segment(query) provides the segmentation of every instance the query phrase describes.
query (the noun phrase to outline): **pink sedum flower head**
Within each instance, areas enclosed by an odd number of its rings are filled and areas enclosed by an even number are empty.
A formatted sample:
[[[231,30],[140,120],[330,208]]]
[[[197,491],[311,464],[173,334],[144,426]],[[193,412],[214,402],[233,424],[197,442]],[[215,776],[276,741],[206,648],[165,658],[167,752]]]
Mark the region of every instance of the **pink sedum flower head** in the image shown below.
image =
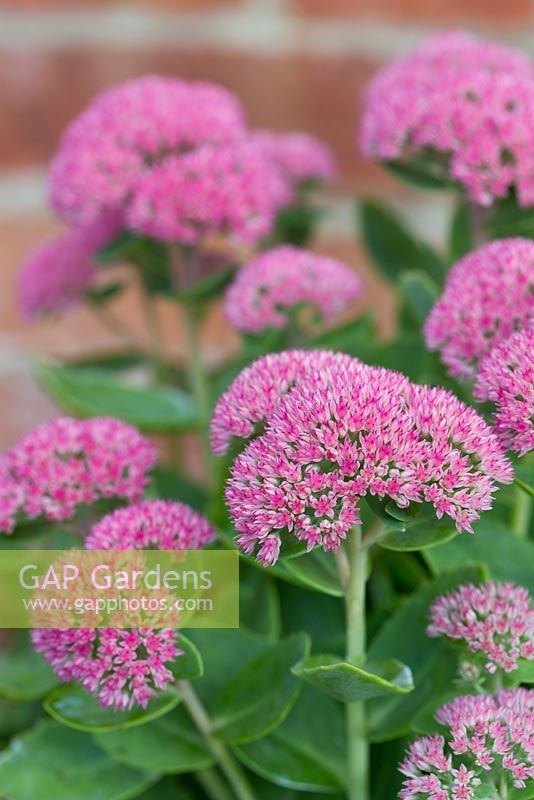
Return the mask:
[[[243,370],[217,402],[211,421],[211,439],[213,452],[217,455],[224,455],[229,449],[234,439],[247,439],[259,432],[278,405],[282,397],[298,382],[311,379],[322,368],[334,363],[354,363],[356,360],[344,354],[326,350],[289,350],[261,357]]]
[[[462,33],[443,33],[427,40],[408,56],[394,61],[379,71],[366,92],[361,133],[361,146],[366,155],[388,161],[410,161],[413,157],[434,155],[436,165],[445,165],[451,177],[462,184],[473,201],[485,206],[515,190],[521,207],[534,205],[534,156],[530,145],[534,131],[534,69],[532,59],[519,51]]]
[[[30,319],[46,313],[59,313],[80,303],[94,275],[93,252],[84,238],[79,233],[71,233],[46,240],[35,248],[25,260],[18,278],[17,292],[19,307],[24,317]]]
[[[464,257],[454,265],[448,275],[443,293],[431,311],[424,328],[427,347],[438,350],[451,375],[466,379],[474,377],[481,359],[497,345],[516,331],[527,326],[534,317],[534,241],[522,238],[511,238],[490,242]]]
[[[534,780],[534,690],[520,689],[499,691],[495,696],[481,694],[461,696],[439,709],[435,718],[448,729],[446,736],[419,737],[408,749],[406,758],[399,766],[401,773],[407,777],[398,796],[403,800],[473,800],[478,796],[493,796],[488,789],[504,786],[509,790],[531,788]],[[487,795],[477,795],[477,786],[488,786]]]
[[[106,516],[94,526],[85,543],[86,549],[93,550],[126,550],[133,549],[190,550],[199,549],[215,540],[215,530],[205,517],[186,505],[179,502],[162,500],[149,500],[139,504],[120,509]]]
[[[169,628],[155,630],[150,628],[130,629],[49,629],[35,629],[32,634],[33,645],[51,665],[60,680],[79,682],[83,688],[95,695],[102,706],[125,710],[137,705],[144,707],[158,691],[164,691],[175,679],[169,667],[182,652],[179,648],[177,631]],[[182,503],[154,500],[121,509],[105,517],[95,525],[86,542],[86,548],[101,550],[160,549],[165,550],[198,549],[215,540],[215,530],[204,517]]]
[[[296,132],[287,133],[265,130],[258,130],[252,133],[253,139],[273,162],[277,164],[287,178],[294,184],[299,185],[311,181],[328,182],[334,180],[337,174],[337,166],[332,152],[326,144],[317,138],[306,133]]]
[[[168,154],[180,154],[207,142],[217,143],[231,140],[242,135],[245,129],[243,112],[236,97],[222,87],[212,84],[159,76],[144,76],[110,88],[99,94],[65,131],[51,168],[49,190],[51,203],[58,215],[72,225],[86,225],[106,213],[124,210],[139,178]]]
[[[475,397],[480,401],[489,400],[495,403],[494,427],[505,448],[514,451],[523,456],[534,449],[534,324],[524,330],[517,332],[493,349],[481,362],[474,391]]]
[[[490,508],[496,481],[511,482],[512,469],[490,428],[478,414],[445,390],[413,385],[403,375],[384,369],[369,367],[359,362],[344,362],[308,376],[281,399],[267,421],[265,433],[246,447],[234,462],[225,497],[238,534],[237,543],[248,554],[257,551],[257,559],[268,565],[277,560],[283,537],[291,532],[310,549],[319,544],[326,550],[336,550],[354,525],[360,523],[359,502],[367,493],[392,500],[400,507],[426,502],[433,506],[438,517],[446,514],[454,520],[458,530],[469,530],[481,511]]]
[[[177,241],[186,245],[193,245],[202,237],[215,234],[225,234],[238,242],[253,244],[269,232],[279,209],[291,201],[291,189],[274,165],[267,159],[256,145],[246,140],[214,147],[208,144],[182,156],[170,156],[144,175],[137,185],[135,195],[127,214],[128,225],[131,229],[164,241]]]
[[[280,246],[257,256],[241,269],[226,295],[224,311],[229,322],[237,330],[256,335],[269,328],[286,328],[289,322],[288,312],[297,307],[309,306],[316,310],[324,320],[331,321],[362,293],[362,283],[350,268],[335,259],[318,255],[290,246]]]
[[[94,503],[101,499],[112,498],[135,501],[140,499],[148,481],[148,474],[156,462],[156,451],[152,444],[131,425],[112,418],[97,418],[85,420],[61,418],[39,426],[23,436],[0,460],[0,477],[3,492],[11,492],[16,485],[19,501],[17,510],[32,518],[44,517],[50,520],[66,520],[72,518],[79,506]],[[8,513],[0,520],[0,530],[12,530],[15,524],[15,509],[13,503],[5,509]]]
[[[489,583],[479,586],[468,584],[462,585],[455,591],[437,598],[430,610],[431,623],[427,631],[430,636],[443,636],[455,640],[463,640],[471,652],[481,654],[486,659],[485,668],[487,672],[494,673],[499,669],[510,672],[518,668],[518,658],[534,660],[534,611],[528,589],[509,583]]]
[[[34,249],[26,259],[19,275],[17,291],[19,307],[24,317],[31,319],[45,313],[59,313],[81,302],[95,274],[94,259],[96,252],[106,245],[121,229],[121,218],[116,215],[108,215],[85,227],[73,229],[67,233],[44,241]]]

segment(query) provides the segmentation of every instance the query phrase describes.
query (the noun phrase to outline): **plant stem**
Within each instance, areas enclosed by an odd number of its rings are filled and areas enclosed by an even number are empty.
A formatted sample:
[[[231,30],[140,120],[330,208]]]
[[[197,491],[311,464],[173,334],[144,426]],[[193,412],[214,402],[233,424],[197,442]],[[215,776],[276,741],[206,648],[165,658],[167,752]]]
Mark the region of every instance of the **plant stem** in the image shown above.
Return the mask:
[[[512,509],[511,526],[513,532],[519,538],[528,538],[532,511],[532,498],[519,486],[514,486],[514,500]]]
[[[202,787],[205,793],[213,800],[233,800],[233,796],[216,770],[212,768],[193,773],[197,781]]]
[[[204,464],[208,480],[212,483],[213,477],[213,467],[209,434],[210,415],[211,411],[209,393],[200,339],[200,318],[198,309],[185,302],[182,306],[184,313],[188,354],[188,368],[190,388],[195,399],[197,409],[199,428],[204,459]]]
[[[150,358],[152,364],[155,380],[160,381],[164,375],[164,346],[163,335],[160,321],[155,302],[148,294],[145,289],[141,285],[141,300],[145,321],[148,339]]]
[[[209,751],[225,775],[238,800],[255,800],[254,794],[246,776],[225,745],[214,737],[212,731],[212,722],[200,700],[189,683],[185,681],[178,681],[177,688],[182,697],[184,705],[198,730],[201,734]]]
[[[350,574],[345,596],[347,633],[346,638],[346,658],[349,663],[361,666],[365,658],[366,638],[365,596],[367,575],[367,552],[363,544],[361,526],[356,526],[348,537],[347,545]],[[369,800],[369,748],[366,736],[365,702],[359,701],[346,704],[348,764],[348,800]]]

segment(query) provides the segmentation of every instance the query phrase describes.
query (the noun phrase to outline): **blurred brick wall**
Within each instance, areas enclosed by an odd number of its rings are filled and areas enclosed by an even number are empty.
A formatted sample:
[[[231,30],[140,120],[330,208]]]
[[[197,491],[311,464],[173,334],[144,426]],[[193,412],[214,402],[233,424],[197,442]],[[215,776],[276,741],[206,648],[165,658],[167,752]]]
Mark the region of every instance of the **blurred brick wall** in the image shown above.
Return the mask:
[[[309,130],[329,142],[338,156],[343,177],[331,196],[331,211],[317,245],[344,257],[365,273],[371,303],[383,309],[391,302],[353,242],[352,195],[369,193],[389,198],[427,235],[440,238],[444,215],[441,202],[404,190],[375,166],[361,158],[355,145],[361,89],[382,61],[407,51],[424,36],[446,27],[461,27],[528,47],[533,18],[534,0],[315,0],[138,0],[128,3],[109,0],[0,0],[0,247],[0,398],[4,412],[0,430],[0,447],[10,443],[31,421],[54,413],[31,379],[28,355],[33,352],[62,354],[109,344],[108,335],[81,310],[60,320],[30,325],[20,323],[13,301],[13,285],[18,263],[26,251],[43,236],[59,227],[46,210],[44,184],[45,167],[55,148],[62,128],[101,87],[152,71],[221,82],[241,96],[253,126]],[[213,359],[221,354],[221,321],[215,316],[206,329],[206,344]],[[181,337],[180,325],[169,309],[163,309],[169,344],[179,352]],[[130,316],[137,317],[135,298],[127,298],[123,304]]]

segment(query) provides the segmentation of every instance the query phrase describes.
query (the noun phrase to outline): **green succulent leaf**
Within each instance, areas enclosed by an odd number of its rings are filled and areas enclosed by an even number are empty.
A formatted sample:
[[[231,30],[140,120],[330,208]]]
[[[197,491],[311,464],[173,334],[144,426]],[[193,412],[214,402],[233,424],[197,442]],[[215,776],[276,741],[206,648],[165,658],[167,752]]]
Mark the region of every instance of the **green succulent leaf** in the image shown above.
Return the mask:
[[[402,273],[399,277],[399,287],[417,324],[422,325],[426,320],[433,306],[438,299],[440,294],[440,286],[427,274],[421,270],[409,270]]]
[[[50,720],[42,720],[33,728],[13,740],[10,746],[0,754],[0,795],[13,800],[72,800],[74,786],[77,797],[87,800],[127,800],[138,796],[156,780],[157,776],[116,763],[93,742],[90,736],[66,728]]]
[[[312,655],[293,667],[292,672],[302,680],[309,683],[335,699],[346,703],[394,694],[404,694],[413,690],[413,681],[410,669],[405,665],[395,659],[384,660],[380,662],[366,664],[364,668],[360,668],[334,655]]]
[[[395,176],[410,186],[420,189],[427,190],[441,190],[450,188],[455,185],[447,176],[442,165],[438,161],[435,157],[424,155],[418,158],[414,158],[409,161],[383,161],[384,166]]]
[[[343,591],[339,581],[339,577],[333,553],[326,553],[320,548],[316,548],[312,551],[294,558],[285,558],[280,561],[287,571],[304,585],[317,591],[333,596],[338,597],[343,595]]]
[[[452,262],[458,260],[474,248],[469,205],[461,196],[457,202],[451,221],[448,240],[448,247],[450,258]]]
[[[112,708],[103,708],[93,696],[74,684],[65,684],[56,689],[45,699],[44,708],[53,719],[68,727],[79,731],[96,733],[101,732],[110,732],[145,724],[171,711],[180,701],[179,695],[175,692],[168,692],[157,695],[146,708],[136,707],[126,711],[116,711]]]
[[[96,744],[116,762],[150,772],[164,774],[177,774],[206,769],[213,765],[213,758],[206,750],[202,740],[184,709],[179,707],[163,717],[140,727],[124,729],[119,731],[95,734],[93,738]]]
[[[446,268],[442,260],[429,246],[414,238],[397,216],[381,204],[368,200],[362,202],[360,208],[361,232],[367,250],[386,278],[395,285],[403,271],[410,270],[420,270],[430,275],[441,284]]]
[[[380,546],[393,551],[415,551],[437,546],[454,538],[457,534],[454,524],[447,516],[438,521],[433,510],[424,509],[419,506],[419,512],[413,515],[411,521],[407,520],[405,530],[387,530],[379,540]],[[399,512],[412,510],[417,511],[418,505],[414,504],[407,509],[400,509]],[[387,504],[388,513],[393,513],[393,504]]]
[[[342,706],[322,693],[311,687],[304,686],[301,695],[286,720],[271,734],[252,743],[233,748],[236,755],[242,763],[259,776],[279,786],[302,791],[320,792],[337,795],[344,787],[346,781],[345,746],[345,720]]]
[[[192,399],[180,389],[168,387],[154,387],[146,388],[127,386],[118,381],[110,371],[106,370],[64,367],[42,362],[37,365],[37,376],[46,390],[61,407],[79,417],[113,416],[136,426],[143,431],[148,432],[183,431],[195,428],[197,424],[195,409]]]
[[[276,728],[285,718],[296,701],[300,688],[300,683],[291,672],[291,668],[309,652],[309,639],[303,634],[296,634],[272,646],[246,665],[225,687],[219,697],[214,710],[214,730],[217,736],[231,743],[242,743],[252,741],[265,735]]]
[[[201,678],[204,673],[204,667],[200,653],[192,641],[180,633],[178,640],[178,648],[183,651],[183,654],[177,657],[170,667],[170,669],[176,680],[192,681]]]
[[[530,592],[534,593],[534,572],[532,568],[534,561],[534,543],[518,539],[508,527],[491,515],[487,515],[474,525],[474,535],[463,534],[439,547],[424,551],[424,557],[433,572],[437,575],[469,562],[477,562],[486,564],[492,578],[499,581],[512,581],[528,588]]]
[[[188,288],[179,292],[175,293],[174,298],[179,301],[185,303],[195,303],[201,305],[222,295],[226,289],[232,282],[235,276],[237,269],[234,265],[223,269],[219,269],[205,277],[197,281]]]
[[[0,697],[10,700],[27,701],[38,699],[46,695],[57,685],[58,681],[50,667],[42,657],[27,643],[22,649],[0,651]]]

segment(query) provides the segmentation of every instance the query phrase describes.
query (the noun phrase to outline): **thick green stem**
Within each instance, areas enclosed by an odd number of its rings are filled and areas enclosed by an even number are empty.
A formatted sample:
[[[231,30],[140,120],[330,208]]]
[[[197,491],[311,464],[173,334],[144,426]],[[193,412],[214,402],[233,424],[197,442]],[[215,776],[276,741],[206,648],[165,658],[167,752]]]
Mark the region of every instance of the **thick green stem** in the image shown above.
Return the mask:
[[[255,796],[244,772],[223,743],[213,737],[211,720],[196,693],[188,682],[180,681],[177,685],[177,689],[182,697],[184,705],[201,735],[209,751],[227,779],[237,800],[255,800]]]
[[[152,364],[155,379],[159,381],[164,378],[165,372],[164,342],[162,329],[157,309],[153,297],[149,296],[145,289],[141,286],[141,301],[144,315],[147,334],[150,360]]]
[[[347,632],[346,637],[346,660],[355,665],[362,665],[365,659],[366,643],[366,607],[365,600],[367,573],[367,549],[363,544],[361,527],[356,526],[348,537],[347,546],[350,571],[345,595]],[[347,704],[346,710],[347,722],[348,778],[348,800],[369,800],[369,747],[366,734],[366,725],[365,702],[359,701]]]
[[[213,800],[234,800],[233,796],[216,770],[212,768],[196,772],[194,775],[197,781],[202,787],[206,795]]]
[[[527,538],[529,533],[532,510],[532,497],[519,486],[514,487],[514,497],[511,521],[511,527],[516,536],[520,538]]]
[[[183,307],[185,320],[188,355],[188,369],[190,388],[196,403],[198,421],[204,460],[204,464],[208,480],[212,483],[213,466],[209,436],[209,428],[211,409],[208,387],[200,339],[200,321],[198,310],[184,302]]]

